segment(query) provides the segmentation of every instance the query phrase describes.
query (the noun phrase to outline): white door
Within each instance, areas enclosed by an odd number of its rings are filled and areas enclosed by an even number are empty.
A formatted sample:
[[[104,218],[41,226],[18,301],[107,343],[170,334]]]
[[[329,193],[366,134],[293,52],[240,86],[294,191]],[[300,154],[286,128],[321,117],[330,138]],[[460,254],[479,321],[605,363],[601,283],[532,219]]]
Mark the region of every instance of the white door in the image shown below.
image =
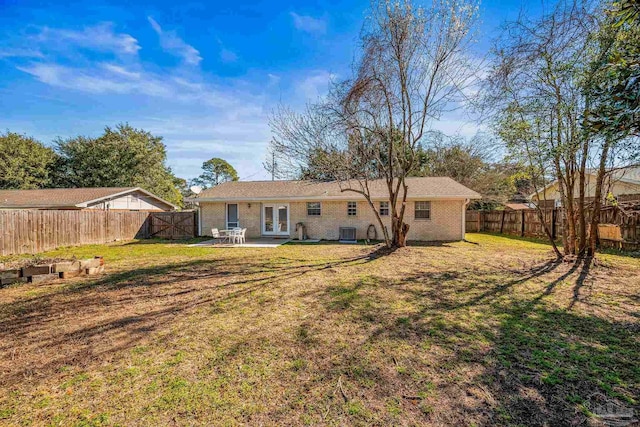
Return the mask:
[[[238,228],[240,226],[239,219],[238,204],[232,204],[230,203],[226,205],[226,229]]]
[[[263,204],[262,213],[262,234],[266,235],[281,236],[289,236],[289,204]]]

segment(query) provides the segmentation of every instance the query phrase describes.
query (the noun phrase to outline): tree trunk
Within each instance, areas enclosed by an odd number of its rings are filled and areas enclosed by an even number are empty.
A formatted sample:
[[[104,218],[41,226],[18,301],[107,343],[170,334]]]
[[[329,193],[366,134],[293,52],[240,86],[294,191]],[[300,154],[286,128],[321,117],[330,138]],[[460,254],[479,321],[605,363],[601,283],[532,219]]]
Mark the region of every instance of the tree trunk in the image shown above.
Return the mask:
[[[538,203],[534,206],[536,206],[536,211],[539,219],[546,234],[558,259],[562,259],[562,255],[558,248],[556,243],[554,239],[554,235],[553,228],[555,228],[555,223],[553,213],[555,209],[552,212],[551,230],[545,219],[544,213],[540,207],[540,202],[538,199]]]
[[[580,188],[580,194],[579,207],[581,216],[580,217],[580,224],[581,228],[580,233],[580,242],[579,253],[583,255],[587,248],[588,243],[587,239],[586,208],[585,203],[586,173],[587,160],[589,156],[590,144],[590,135],[587,117],[589,117],[590,107],[591,102],[589,93],[587,92],[585,99],[585,106],[583,112],[583,120],[581,125],[583,130],[582,137],[584,138],[580,168],[580,178],[579,182]]]
[[[393,236],[392,247],[402,247],[406,246],[407,239],[408,233],[410,226],[406,223],[398,216],[394,216],[392,220],[392,228]]]
[[[566,229],[567,239],[567,245],[565,248],[565,255],[576,255],[576,219],[574,205],[572,199],[568,198],[566,208],[566,217],[567,225]]]
[[[595,256],[597,241],[597,230],[600,219],[600,213],[602,202],[602,190],[606,169],[606,165],[608,158],[608,153],[611,141],[608,137],[604,143],[601,155],[597,177],[595,192],[595,197],[589,231],[589,245],[587,255],[592,257]]]
[[[564,255],[571,255],[575,253],[575,219],[573,209],[572,196],[573,188],[567,180],[567,176],[563,172],[560,165],[560,159],[556,157],[554,161],[556,172],[556,177],[563,208],[563,214],[562,218],[563,230],[562,236]]]
[[[388,181],[387,183],[389,188],[391,199],[397,201],[402,189],[402,197],[400,202],[401,206],[399,212],[396,205],[392,203],[391,210],[392,208],[392,233],[393,237],[392,246],[396,248],[406,246],[407,238],[410,225],[404,222],[404,217],[406,210],[407,186],[404,180],[404,177],[400,178],[396,178],[400,181],[397,184],[396,191],[393,191],[393,181]]]
[[[588,155],[588,145],[585,141],[582,156],[583,156],[580,167],[579,176],[579,199],[578,203],[579,223],[579,245],[578,250],[579,254],[583,254],[586,248],[587,233],[585,213],[585,197],[586,179],[585,175],[586,165],[586,159]]]

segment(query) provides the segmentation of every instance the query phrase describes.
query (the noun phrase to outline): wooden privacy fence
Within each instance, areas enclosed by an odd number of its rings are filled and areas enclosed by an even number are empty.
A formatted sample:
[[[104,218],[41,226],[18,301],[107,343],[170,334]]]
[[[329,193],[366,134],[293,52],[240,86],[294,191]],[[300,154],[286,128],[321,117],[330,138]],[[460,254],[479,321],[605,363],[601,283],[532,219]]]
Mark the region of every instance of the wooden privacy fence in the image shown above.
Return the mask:
[[[183,238],[195,236],[195,212],[141,212],[90,210],[0,210],[0,255],[36,253],[64,246],[76,246],[88,244],[101,244],[121,240],[128,240],[152,237],[155,224],[166,222],[182,224],[191,223],[190,229],[186,225],[177,231],[159,232],[156,236],[167,238]],[[173,220],[171,216],[175,216],[181,220]],[[155,219],[158,215],[162,219]]]
[[[537,237],[546,237],[542,221],[540,221],[538,214],[535,209],[530,210],[510,211],[503,210],[487,211],[472,211],[470,210],[466,212],[466,232],[479,232],[483,231],[524,236]],[[558,216],[558,209],[545,209],[543,212],[544,220],[549,225],[554,237],[562,235],[562,223]]]
[[[533,209],[515,211],[474,211],[470,210],[466,212],[466,232],[490,232],[532,237],[547,237],[537,211]],[[614,224],[619,226],[624,248],[633,250],[640,245],[640,211],[634,211],[630,213],[624,213],[615,207],[604,207],[600,215],[600,224]],[[544,221],[549,225],[554,239],[562,236],[562,217],[563,213],[561,208],[543,209]],[[591,220],[587,215],[587,224]]]

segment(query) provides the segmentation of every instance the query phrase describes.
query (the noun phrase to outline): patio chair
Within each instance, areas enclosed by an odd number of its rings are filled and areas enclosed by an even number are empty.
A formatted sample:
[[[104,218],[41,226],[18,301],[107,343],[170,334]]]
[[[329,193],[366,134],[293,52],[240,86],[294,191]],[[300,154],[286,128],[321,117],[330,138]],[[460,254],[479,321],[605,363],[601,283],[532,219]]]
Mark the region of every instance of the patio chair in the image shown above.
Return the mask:
[[[240,244],[245,244],[246,241],[245,236],[247,228],[244,228],[239,231],[237,238]]]
[[[238,231],[239,233],[239,228],[232,228],[228,230],[227,235],[228,242],[231,244],[235,244],[237,239]]]
[[[221,243],[226,240],[227,240],[227,237],[220,233],[219,229],[215,228],[212,228],[212,235],[214,240],[216,240]]]
[[[245,229],[235,228],[230,236],[230,239],[233,244],[244,244],[245,242],[245,237],[246,227]]]

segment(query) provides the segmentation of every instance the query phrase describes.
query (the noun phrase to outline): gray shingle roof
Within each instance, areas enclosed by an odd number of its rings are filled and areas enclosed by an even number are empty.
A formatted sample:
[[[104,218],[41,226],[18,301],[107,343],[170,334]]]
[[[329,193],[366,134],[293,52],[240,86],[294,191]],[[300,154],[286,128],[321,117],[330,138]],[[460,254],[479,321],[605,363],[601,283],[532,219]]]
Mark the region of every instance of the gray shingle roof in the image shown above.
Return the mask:
[[[105,198],[118,194],[132,191],[139,190],[139,187],[101,187],[97,188],[67,188],[45,189],[23,190],[0,190],[0,209],[5,208],[62,208],[71,209],[78,208],[80,204]],[[158,200],[163,200],[155,196]]]
[[[235,182],[226,182],[214,187],[204,190],[195,200],[221,200],[232,200],[297,199],[355,199],[363,197],[351,191],[341,191],[350,185],[354,188],[360,188],[356,180],[349,183],[308,181],[237,181]],[[473,199],[481,197],[478,193],[447,177],[414,177],[407,178],[408,190],[408,198],[468,198]],[[388,199],[388,191],[384,180],[369,181],[371,197],[375,199]]]

